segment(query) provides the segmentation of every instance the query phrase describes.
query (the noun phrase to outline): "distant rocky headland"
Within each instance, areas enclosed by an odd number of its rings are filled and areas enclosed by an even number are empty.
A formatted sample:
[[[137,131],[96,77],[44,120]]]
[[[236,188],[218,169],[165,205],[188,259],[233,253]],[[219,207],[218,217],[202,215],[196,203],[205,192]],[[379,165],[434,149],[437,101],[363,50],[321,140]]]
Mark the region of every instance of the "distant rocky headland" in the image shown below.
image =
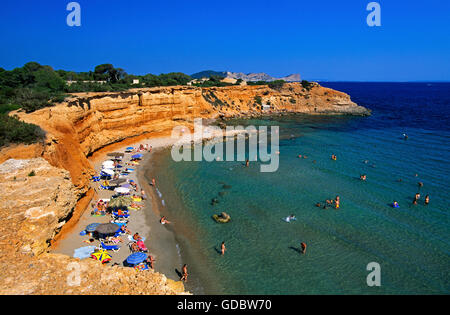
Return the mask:
[[[207,70],[205,71],[199,72],[191,75],[192,78],[197,79],[208,78],[214,75],[217,76],[226,78],[231,79],[240,79],[244,81],[255,82],[259,81],[270,82],[278,80],[282,80],[288,82],[300,82],[301,80],[300,74],[290,74],[290,75],[278,78],[269,75],[263,72],[255,73],[250,73],[246,74],[241,72],[219,71]]]

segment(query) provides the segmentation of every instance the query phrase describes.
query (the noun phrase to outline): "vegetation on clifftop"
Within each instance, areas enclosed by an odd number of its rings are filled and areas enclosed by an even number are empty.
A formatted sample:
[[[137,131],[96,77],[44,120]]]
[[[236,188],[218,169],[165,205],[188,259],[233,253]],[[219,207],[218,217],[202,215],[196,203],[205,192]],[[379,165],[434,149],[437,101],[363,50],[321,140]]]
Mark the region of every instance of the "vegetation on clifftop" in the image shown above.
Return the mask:
[[[12,143],[32,143],[37,141],[43,136],[38,126],[27,124],[14,117],[8,117],[8,113],[13,110],[21,109],[28,113],[35,111],[42,108],[52,106],[56,103],[63,101],[68,93],[83,92],[99,92],[122,91],[132,88],[162,86],[185,85],[191,80],[191,76],[181,73],[172,73],[156,75],[150,74],[140,76],[136,75],[129,75],[121,68],[116,68],[110,64],[97,65],[93,71],[85,72],[79,72],[60,70],[55,71],[52,67],[41,65],[36,62],[29,62],[20,68],[16,68],[10,71],[0,68],[0,121],[2,125],[0,129],[0,147]]]

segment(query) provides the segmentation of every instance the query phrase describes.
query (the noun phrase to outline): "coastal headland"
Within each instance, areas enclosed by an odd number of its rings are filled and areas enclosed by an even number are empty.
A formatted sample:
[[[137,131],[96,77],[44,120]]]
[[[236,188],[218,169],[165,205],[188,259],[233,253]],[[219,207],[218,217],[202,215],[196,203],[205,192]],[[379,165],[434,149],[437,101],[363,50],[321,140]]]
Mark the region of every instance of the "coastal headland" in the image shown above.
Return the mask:
[[[98,261],[87,259],[80,261],[66,255],[49,253],[51,247],[66,235],[80,232],[74,228],[96,194],[89,179],[96,173],[95,165],[106,153],[130,144],[158,137],[169,136],[173,127],[182,126],[192,130],[194,118],[221,119],[237,117],[250,117],[265,114],[298,113],[320,115],[369,115],[370,111],[354,103],[347,94],[314,84],[309,90],[298,83],[287,83],[277,90],[264,86],[241,86],[202,88],[185,86],[137,89],[122,92],[80,93],[73,94],[62,103],[30,113],[16,111],[11,113],[26,122],[38,125],[45,133],[44,141],[30,145],[19,145],[3,148],[0,152],[1,217],[0,264],[4,269],[0,278],[0,293],[8,294],[179,294],[186,293],[182,284],[156,272],[138,272],[131,268],[102,266]],[[78,263],[89,280],[81,286],[71,286],[67,279],[74,270],[70,267],[74,261]]]

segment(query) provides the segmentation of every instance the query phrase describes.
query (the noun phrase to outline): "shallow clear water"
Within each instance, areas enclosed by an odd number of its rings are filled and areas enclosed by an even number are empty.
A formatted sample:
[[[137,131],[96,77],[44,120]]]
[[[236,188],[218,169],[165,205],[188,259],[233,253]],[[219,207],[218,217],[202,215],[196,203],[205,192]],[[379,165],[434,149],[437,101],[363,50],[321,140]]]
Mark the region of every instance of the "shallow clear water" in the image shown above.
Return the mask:
[[[175,223],[173,227],[182,240],[182,245],[196,263],[191,272],[191,288],[194,292],[240,294],[380,294],[450,293],[450,225],[448,203],[450,164],[450,84],[403,83],[324,83],[323,85],[349,93],[354,101],[373,110],[371,117],[323,117],[292,116],[274,119],[233,121],[237,125],[280,125],[280,166],[276,173],[260,173],[260,162],[251,162],[247,169],[242,162],[173,162],[168,151],[158,154],[151,176],[156,177],[165,203],[164,212]],[[381,265],[381,287],[368,287],[366,265],[375,261]],[[339,210],[317,208],[315,204],[333,198],[340,195],[341,205]],[[229,213],[233,220],[227,224],[216,224],[210,216],[223,211]],[[280,219],[292,213],[297,216],[297,222],[285,223]],[[308,244],[306,256],[298,252],[300,241]],[[223,258],[218,251],[223,240],[228,248]],[[422,194],[418,205],[411,205],[416,192]],[[388,204],[397,199],[401,208],[394,209]],[[359,174],[367,174],[367,182],[359,181]],[[430,194],[430,205],[424,205],[423,198]],[[211,198],[218,198],[219,204],[211,205]],[[331,154],[337,154],[337,162],[330,159]],[[402,138],[403,133],[410,135],[408,141]],[[299,159],[298,154],[306,155],[308,159]],[[418,182],[425,185],[419,189]],[[232,186],[225,190],[224,184]]]

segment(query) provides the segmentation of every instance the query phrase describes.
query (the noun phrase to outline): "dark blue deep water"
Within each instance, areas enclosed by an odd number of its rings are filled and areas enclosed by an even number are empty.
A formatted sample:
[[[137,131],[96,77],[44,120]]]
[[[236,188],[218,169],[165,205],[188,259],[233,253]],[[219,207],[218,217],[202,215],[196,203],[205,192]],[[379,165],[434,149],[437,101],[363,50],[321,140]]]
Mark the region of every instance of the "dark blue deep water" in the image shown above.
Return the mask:
[[[163,211],[174,223],[173,228],[181,244],[182,254],[191,268],[191,281],[187,288],[198,293],[254,294],[417,294],[450,293],[450,188],[450,83],[368,83],[328,82],[321,85],[351,94],[353,101],[372,110],[371,117],[306,116],[302,115],[268,119],[233,121],[236,125],[275,125],[280,127],[280,167],[275,173],[260,173],[259,162],[252,162],[247,169],[241,162],[173,162],[168,151],[159,153],[148,176],[157,177],[164,202]],[[381,267],[381,287],[368,287],[366,265],[376,261]],[[317,208],[315,204],[333,198],[340,195],[341,205],[339,210]],[[232,222],[220,225],[214,222],[210,216],[223,211],[230,213]],[[297,222],[285,223],[280,219],[292,213],[296,215]],[[223,258],[217,251],[222,241],[226,242],[227,252]],[[308,244],[306,256],[298,252],[300,241]],[[416,206],[411,203],[417,191],[422,195]],[[401,207],[393,209],[389,203],[396,199]],[[365,182],[359,180],[360,173],[368,175]],[[423,203],[427,193],[430,197],[429,206]],[[218,198],[219,204],[211,205],[211,198]],[[337,162],[330,159],[331,153],[337,155]],[[308,159],[298,159],[299,154],[306,155]],[[403,139],[403,132],[410,137]]]

